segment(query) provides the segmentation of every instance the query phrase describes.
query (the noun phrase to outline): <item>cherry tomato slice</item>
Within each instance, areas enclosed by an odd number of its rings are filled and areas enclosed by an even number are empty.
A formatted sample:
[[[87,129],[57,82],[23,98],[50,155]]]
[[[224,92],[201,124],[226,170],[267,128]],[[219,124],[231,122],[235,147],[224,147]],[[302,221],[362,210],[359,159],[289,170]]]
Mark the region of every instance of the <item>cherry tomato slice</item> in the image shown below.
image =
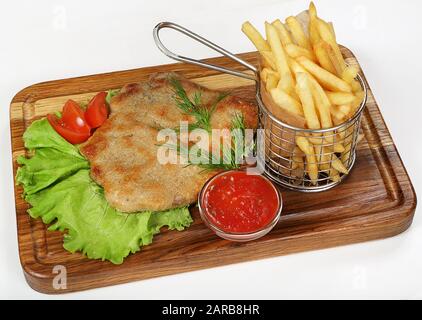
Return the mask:
[[[89,103],[87,109],[85,113],[85,117],[87,122],[91,128],[98,128],[107,120],[109,112],[106,101],[107,92],[100,92],[96,95],[95,95]]]
[[[66,124],[54,114],[49,114],[48,113],[47,118],[50,124],[55,130],[57,132],[65,139],[70,143],[75,144],[79,144],[86,141],[90,136],[90,132],[78,132],[73,130],[66,126]]]
[[[74,100],[69,99],[65,104],[63,108],[61,120],[62,124],[67,128],[77,132],[87,134],[85,133],[90,133],[91,128],[89,126],[86,121],[84,112],[78,104]]]

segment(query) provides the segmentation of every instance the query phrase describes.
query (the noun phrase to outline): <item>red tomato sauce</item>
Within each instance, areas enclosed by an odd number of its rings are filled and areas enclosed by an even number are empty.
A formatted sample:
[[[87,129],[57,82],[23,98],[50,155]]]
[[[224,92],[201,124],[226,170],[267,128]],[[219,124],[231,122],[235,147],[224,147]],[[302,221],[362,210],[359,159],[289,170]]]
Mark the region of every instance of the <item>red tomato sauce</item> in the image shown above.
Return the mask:
[[[277,192],[270,182],[258,175],[249,175],[243,171],[235,171],[216,177],[207,187],[203,196],[203,204],[205,213],[210,222],[220,229],[226,232],[245,233],[254,232],[259,230],[269,224],[277,214],[280,198],[279,200]]]

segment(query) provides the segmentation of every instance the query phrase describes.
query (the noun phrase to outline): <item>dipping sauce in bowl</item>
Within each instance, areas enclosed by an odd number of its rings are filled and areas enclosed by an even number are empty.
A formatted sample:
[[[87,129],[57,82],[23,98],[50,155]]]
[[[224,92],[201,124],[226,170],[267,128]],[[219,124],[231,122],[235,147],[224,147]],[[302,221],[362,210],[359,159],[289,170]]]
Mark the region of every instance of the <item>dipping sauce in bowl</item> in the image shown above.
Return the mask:
[[[224,171],[210,179],[204,186],[199,196],[198,204],[201,216],[205,223],[219,236],[226,239],[236,241],[247,241],[256,239],[266,234],[275,226],[279,219],[282,208],[282,201],[280,193],[273,183],[266,178],[260,175],[252,175],[243,170]]]

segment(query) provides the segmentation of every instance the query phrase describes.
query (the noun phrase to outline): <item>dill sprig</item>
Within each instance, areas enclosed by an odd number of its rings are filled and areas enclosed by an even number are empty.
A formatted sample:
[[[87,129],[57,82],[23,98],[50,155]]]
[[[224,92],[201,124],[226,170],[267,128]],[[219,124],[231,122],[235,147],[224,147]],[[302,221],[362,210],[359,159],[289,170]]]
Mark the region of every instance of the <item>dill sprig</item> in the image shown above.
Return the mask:
[[[195,116],[196,122],[188,124],[188,130],[192,130],[200,128],[205,130],[211,133],[211,117],[215,110],[218,103],[226,97],[227,97],[228,93],[221,93],[211,107],[212,108],[208,108],[202,104],[202,91],[197,91],[193,93],[192,101],[187,94],[181,83],[177,78],[171,77],[169,80],[173,88],[174,93],[174,97],[176,104],[181,111],[188,115]]]
[[[164,146],[177,151],[179,155],[183,155],[187,158],[188,164],[186,165],[196,165],[204,169],[204,171],[223,170],[231,170],[240,168],[244,159],[252,154],[255,146],[254,141],[245,142],[245,132],[246,128],[245,125],[243,113],[236,113],[232,119],[231,128],[231,137],[230,146],[222,146],[222,152],[219,158],[207,150],[201,149],[195,145],[193,147],[180,144],[165,144]],[[193,153],[198,161],[192,162],[189,156]]]
[[[231,144],[230,148],[223,148],[223,162],[229,164],[230,168],[228,169],[238,169],[242,164],[244,159],[252,154],[255,146],[254,141],[245,141],[246,135],[246,128],[243,113],[237,112],[234,116],[231,123]]]
[[[188,165],[197,165],[201,167],[205,170],[223,170],[238,169],[242,165],[244,158],[252,154],[255,142],[251,141],[245,144],[245,131],[246,129],[243,114],[239,112],[235,113],[231,122],[231,137],[230,146],[219,146],[223,149],[219,158],[208,151],[195,146],[197,150],[193,150],[191,146],[186,146],[179,143],[175,145],[171,144],[164,144],[169,148],[177,151],[178,154],[186,156],[188,161]],[[179,80],[173,77],[168,80],[173,88],[175,102],[179,109],[184,113],[195,117],[196,122],[189,124],[187,129],[190,131],[196,129],[203,129],[210,133],[212,129],[211,124],[211,118],[219,102],[229,95],[229,93],[221,93],[216,99],[210,108],[208,108],[202,104],[202,92],[198,91],[194,92],[191,100]],[[192,163],[188,155],[194,153],[198,162]]]

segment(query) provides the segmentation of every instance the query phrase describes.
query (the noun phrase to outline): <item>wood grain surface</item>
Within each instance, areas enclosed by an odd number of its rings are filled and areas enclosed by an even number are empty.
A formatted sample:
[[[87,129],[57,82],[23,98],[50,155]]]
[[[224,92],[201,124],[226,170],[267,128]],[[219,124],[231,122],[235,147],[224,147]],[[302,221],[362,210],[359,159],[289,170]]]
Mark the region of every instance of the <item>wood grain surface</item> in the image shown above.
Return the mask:
[[[143,248],[140,252],[129,256],[122,265],[88,259],[79,253],[71,254],[63,249],[63,235],[59,232],[49,232],[40,220],[31,219],[26,212],[28,205],[22,198],[22,187],[15,186],[15,195],[20,259],[27,282],[35,290],[46,293],[57,294],[82,290],[241,262],[389,237],[403,232],[411,225],[416,206],[416,194],[370,89],[368,101],[362,122],[362,130],[364,137],[358,148],[356,164],[348,178],[336,188],[322,193],[308,194],[282,190],[285,206],[279,223],[268,235],[256,241],[245,243],[230,242],[217,237],[203,224],[196,209],[192,209],[194,224],[184,232],[162,230],[154,239],[152,244]],[[253,82],[190,65],[179,63],[40,83],[24,89],[15,96],[11,104],[10,111],[14,174],[17,169],[16,157],[25,153],[22,137],[25,130],[33,121],[62,108],[64,102],[70,97],[79,102],[86,102],[97,92],[114,88],[119,88],[126,84],[146,80],[152,72],[175,71],[205,86],[215,89],[229,89],[236,95],[254,101],[255,88]],[[55,290],[53,286],[53,268],[57,265],[64,265],[67,271],[67,289]],[[213,63],[239,70],[245,70],[226,57],[206,59]],[[257,53],[245,53],[238,56],[253,64],[257,63]],[[356,59],[348,49],[342,48],[348,63],[357,65]]]

